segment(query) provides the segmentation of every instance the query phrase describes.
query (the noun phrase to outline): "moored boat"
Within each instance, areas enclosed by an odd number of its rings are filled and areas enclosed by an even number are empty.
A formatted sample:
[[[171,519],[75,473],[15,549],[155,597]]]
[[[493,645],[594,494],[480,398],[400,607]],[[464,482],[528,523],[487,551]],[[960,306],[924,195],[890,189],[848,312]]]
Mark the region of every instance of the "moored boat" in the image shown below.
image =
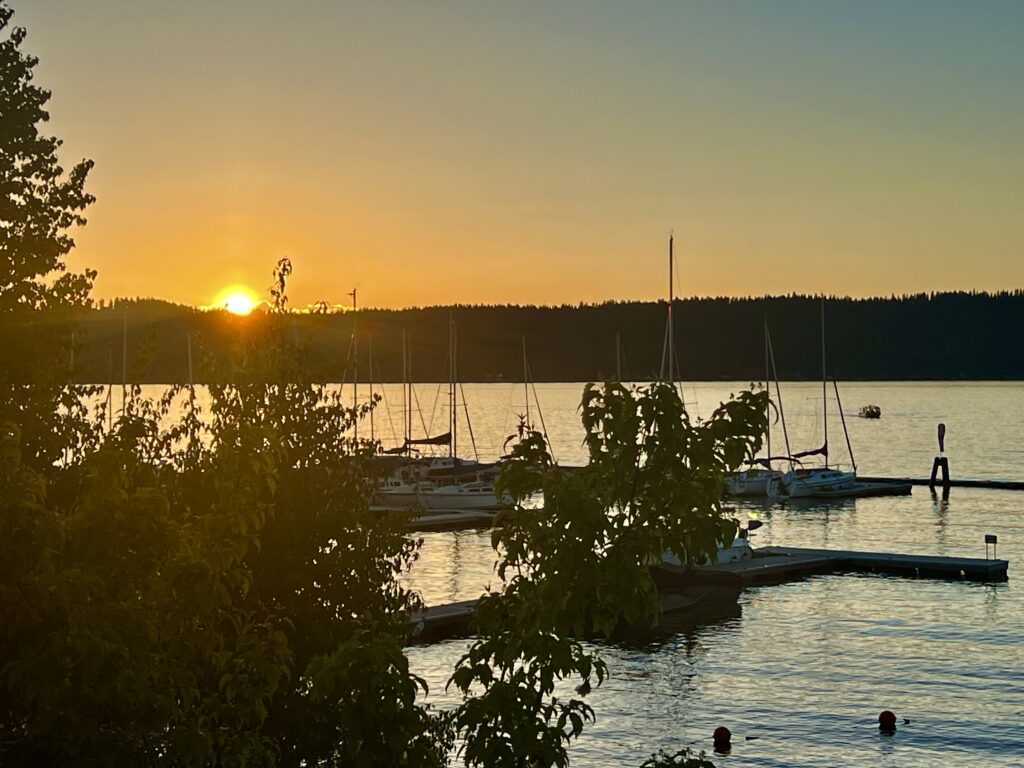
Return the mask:
[[[824,435],[824,443],[821,448],[793,454],[792,459],[797,462],[802,458],[814,456],[822,456],[823,466],[812,467],[794,466],[783,475],[781,483],[783,494],[791,498],[812,497],[819,495],[838,495],[853,488],[856,483],[856,464],[840,401],[838,384],[833,377],[832,382],[851,465],[853,471],[844,471],[829,462],[828,406],[827,387],[825,324],[825,306],[822,298],[821,307],[821,352],[822,374],[822,416]]]
[[[772,498],[780,494],[782,473],[771,469],[752,468],[730,474],[725,480],[725,490],[731,497],[765,497]]]
[[[441,486],[435,488],[422,491],[420,495],[424,507],[428,509],[498,509],[511,504],[512,500],[508,496],[498,499],[493,482],[482,480]]]
[[[831,467],[795,468],[784,474],[781,479],[781,486],[783,494],[792,498],[815,496],[821,494],[838,492],[853,487],[856,481],[856,472],[845,472]]]
[[[735,497],[748,497],[773,499],[780,494],[782,473],[773,468],[773,462],[787,460],[791,469],[794,465],[789,456],[772,457],[772,441],[771,418],[773,406],[770,398],[772,373],[774,369],[774,358],[767,321],[764,326],[765,368],[765,391],[769,398],[766,404],[765,458],[753,459],[747,469],[727,474],[724,483],[724,489],[727,495]],[[775,407],[782,422],[782,430],[788,455],[789,449],[789,441],[782,404],[781,392],[776,371],[774,376],[777,399]]]

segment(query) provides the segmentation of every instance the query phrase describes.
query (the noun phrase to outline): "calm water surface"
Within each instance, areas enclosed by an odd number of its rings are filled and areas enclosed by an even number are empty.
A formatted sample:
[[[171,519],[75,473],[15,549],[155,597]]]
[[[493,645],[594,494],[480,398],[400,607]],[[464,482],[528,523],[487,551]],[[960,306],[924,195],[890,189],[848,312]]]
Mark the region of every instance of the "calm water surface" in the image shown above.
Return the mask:
[[[1024,766],[1024,600],[1017,580],[1024,557],[1024,493],[954,489],[948,501],[933,498],[926,488],[915,488],[911,497],[767,506],[735,505],[736,516],[763,520],[754,545],[773,544],[983,557],[983,534],[998,533],[1000,556],[1011,560],[1010,582],[997,585],[846,575],[820,576],[796,583],[746,590],[733,614],[638,647],[602,646],[613,676],[589,697],[599,718],[570,751],[574,766],[638,766],[651,751],[690,745],[709,748],[712,728],[725,724],[735,733],[733,754],[715,759],[719,766]],[[853,383],[840,386],[858,469],[864,475],[927,476],[936,451],[935,425],[947,423],[947,451],[954,477],[1024,479],[1024,386],[1012,383]],[[495,578],[488,532],[425,533],[422,555],[409,580],[429,604],[475,597]],[[521,384],[465,385],[465,394],[480,459],[492,459],[526,407]],[[543,384],[536,389],[556,455],[563,464],[584,460],[577,409],[580,384]],[[822,445],[820,384],[783,384],[783,397],[793,451]],[[442,706],[454,702],[443,689],[465,640],[409,649],[413,669],[431,684],[430,700]],[[418,387],[417,431],[444,432],[444,391],[425,385]],[[690,411],[704,415],[744,384],[700,383],[684,387]],[[376,420],[377,433],[390,445],[399,442],[389,424],[401,425],[400,386],[384,388],[392,416],[382,409]],[[835,399],[829,401],[832,458],[849,465]],[[878,735],[877,712],[887,708],[912,721],[891,738]],[[883,415],[877,422],[852,417],[861,404],[880,404]],[[461,455],[473,455],[467,428],[462,425]]]
[[[1011,559],[1010,583],[995,585],[832,574],[786,585],[750,589],[742,594],[737,614],[641,647],[602,646],[613,676],[590,696],[598,718],[571,751],[574,766],[636,766],[656,748],[708,747],[715,726],[725,724],[735,733],[733,754],[715,757],[719,766],[1024,766],[1024,600],[1014,577],[1024,557],[1024,493],[954,489],[948,501],[932,498],[927,488],[915,488],[912,496],[784,506],[735,506],[737,516],[764,521],[753,543],[972,556],[984,556],[983,533],[999,534],[999,556]],[[862,383],[841,386],[844,407],[852,413],[868,402],[882,406],[882,420],[846,419],[859,469],[864,474],[927,476],[936,451],[935,424],[948,424],[947,451],[955,477],[1024,479],[1024,386],[1016,384]],[[411,580],[429,604],[474,597],[494,578],[488,532],[424,533],[424,550]],[[466,385],[466,396],[482,458],[492,456],[524,407],[522,391],[509,385]],[[538,385],[541,406],[558,458],[566,464],[583,460],[576,407],[580,385]],[[783,395],[794,450],[821,445],[820,384],[786,384]],[[410,650],[414,669],[429,681],[435,704],[455,703],[443,693],[447,676],[467,643],[454,641]],[[686,401],[702,415],[742,385],[688,384]],[[892,737],[880,736],[874,722],[884,707],[912,720]],[[833,454],[843,441],[834,401],[829,403]]]

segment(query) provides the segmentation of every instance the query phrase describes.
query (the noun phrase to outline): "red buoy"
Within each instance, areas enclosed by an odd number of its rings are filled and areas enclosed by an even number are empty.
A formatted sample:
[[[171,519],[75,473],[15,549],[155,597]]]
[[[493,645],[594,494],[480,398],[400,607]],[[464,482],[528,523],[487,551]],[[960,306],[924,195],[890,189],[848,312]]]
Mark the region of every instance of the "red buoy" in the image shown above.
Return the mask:
[[[896,731],[896,716],[892,711],[886,710],[881,712],[878,718],[879,728],[881,732],[892,733]]]

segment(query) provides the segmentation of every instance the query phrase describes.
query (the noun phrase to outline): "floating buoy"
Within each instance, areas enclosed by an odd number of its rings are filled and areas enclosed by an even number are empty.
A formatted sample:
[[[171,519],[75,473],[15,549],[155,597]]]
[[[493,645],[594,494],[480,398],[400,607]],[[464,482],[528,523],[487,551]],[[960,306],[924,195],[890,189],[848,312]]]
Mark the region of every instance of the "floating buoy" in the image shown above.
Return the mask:
[[[885,710],[880,713],[878,718],[879,730],[884,733],[894,733],[896,730],[896,715],[891,711]]]
[[[718,726],[713,733],[713,738],[714,748],[716,752],[727,752],[731,750],[731,732],[726,726]]]

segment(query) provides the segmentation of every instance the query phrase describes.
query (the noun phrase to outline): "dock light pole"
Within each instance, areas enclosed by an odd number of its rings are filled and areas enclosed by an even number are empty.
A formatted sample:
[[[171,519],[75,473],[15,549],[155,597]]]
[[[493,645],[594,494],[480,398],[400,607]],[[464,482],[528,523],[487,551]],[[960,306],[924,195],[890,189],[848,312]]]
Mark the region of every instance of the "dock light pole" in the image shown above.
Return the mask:
[[[998,538],[996,534],[985,534],[984,538],[986,547],[986,559],[997,559],[996,552]],[[989,548],[991,545],[991,557],[989,554]]]

